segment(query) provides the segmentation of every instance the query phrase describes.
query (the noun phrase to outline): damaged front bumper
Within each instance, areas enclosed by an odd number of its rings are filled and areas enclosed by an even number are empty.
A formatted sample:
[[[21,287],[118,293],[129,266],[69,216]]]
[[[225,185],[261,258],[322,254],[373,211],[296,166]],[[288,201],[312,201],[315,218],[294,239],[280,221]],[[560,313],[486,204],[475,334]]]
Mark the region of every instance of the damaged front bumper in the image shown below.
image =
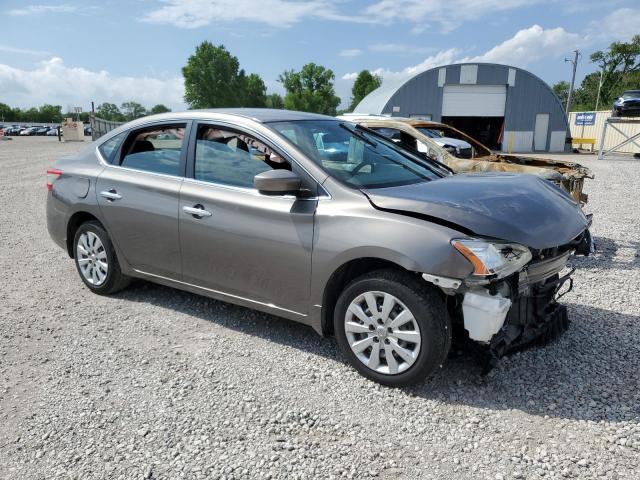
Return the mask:
[[[559,299],[573,288],[572,271],[567,268],[569,259],[575,254],[588,255],[593,251],[593,243],[588,229],[569,245],[541,251],[534,251],[532,260],[519,271],[504,278],[482,283],[464,280],[457,283],[449,279],[435,281],[431,275],[422,277],[440,287],[447,296],[448,307],[454,324],[463,326],[470,339],[487,346],[489,354],[486,372],[490,370],[502,356],[531,345],[545,344],[566,330],[570,324],[566,307],[558,303]]]

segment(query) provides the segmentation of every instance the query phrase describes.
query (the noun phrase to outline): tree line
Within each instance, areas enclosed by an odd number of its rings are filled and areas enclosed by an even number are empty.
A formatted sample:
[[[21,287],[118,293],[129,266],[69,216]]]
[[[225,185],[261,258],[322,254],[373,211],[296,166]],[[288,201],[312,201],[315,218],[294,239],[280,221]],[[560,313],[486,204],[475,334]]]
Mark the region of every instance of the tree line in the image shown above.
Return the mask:
[[[571,111],[588,111],[595,110],[597,102],[599,110],[605,110],[610,108],[614,100],[620,96],[627,89],[640,89],[640,35],[635,35],[630,42],[613,42],[605,51],[597,51],[590,55],[590,63],[595,64],[599,69],[585,76],[579,87],[574,90],[571,107]],[[570,87],[569,82],[561,81],[553,85],[553,90],[560,99],[565,107]],[[598,89],[600,89],[600,96],[598,100]]]
[[[84,112],[77,114],[74,112],[69,112],[63,113],[61,105],[46,104],[39,107],[32,107],[28,109],[21,109],[18,107],[12,107],[0,102],[0,122],[7,122],[59,123],[65,118],[77,118],[84,122],[89,122],[89,112]],[[147,110],[143,105],[134,101],[123,102],[120,107],[112,103],[103,103],[97,107],[96,112],[97,116],[104,119],[114,121],[128,121],[148,115],[158,113],[171,112],[169,108],[161,104],[156,105]]]

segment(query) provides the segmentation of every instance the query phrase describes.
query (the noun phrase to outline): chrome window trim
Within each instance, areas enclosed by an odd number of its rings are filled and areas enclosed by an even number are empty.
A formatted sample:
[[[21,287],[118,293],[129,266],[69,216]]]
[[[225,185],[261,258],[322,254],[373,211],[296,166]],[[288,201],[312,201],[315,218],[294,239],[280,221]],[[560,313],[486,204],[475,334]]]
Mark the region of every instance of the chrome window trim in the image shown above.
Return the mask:
[[[296,198],[299,200],[311,200],[332,199],[331,195],[317,179],[307,171],[304,167],[294,160],[287,154],[286,156],[289,161],[293,161],[309,175],[316,183],[320,188],[323,194],[317,196],[306,198],[299,198],[292,195],[276,196],[278,195],[271,196],[260,194],[258,190],[254,188],[236,186],[201,180],[180,175],[171,175],[155,172],[135,169],[128,167],[124,167],[120,165],[114,165],[107,162],[102,155],[99,149],[102,143],[95,147],[95,153],[99,162],[103,167],[154,175],[166,178],[176,179],[204,185],[211,185],[215,187],[225,188],[234,191],[273,198]]]
[[[190,283],[159,275],[146,272],[133,268],[133,271],[141,275],[156,278],[183,285],[196,288],[227,297],[248,302],[278,310],[294,314],[303,317],[307,317],[307,315],[293,310],[278,306],[272,303],[267,303],[236,295],[227,293],[217,290]]]

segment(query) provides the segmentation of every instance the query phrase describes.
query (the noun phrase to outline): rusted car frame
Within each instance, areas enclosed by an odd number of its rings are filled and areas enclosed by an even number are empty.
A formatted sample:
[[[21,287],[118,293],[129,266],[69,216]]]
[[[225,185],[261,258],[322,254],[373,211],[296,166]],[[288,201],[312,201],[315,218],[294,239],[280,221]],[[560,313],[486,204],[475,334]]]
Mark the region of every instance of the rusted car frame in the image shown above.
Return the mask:
[[[377,130],[384,128],[397,130],[401,132],[400,142],[425,153],[429,156],[443,163],[457,173],[472,172],[508,172],[533,174],[550,180],[562,187],[577,201],[584,205],[589,197],[583,191],[584,181],[587,177],[593,180],[594,176],[588,168],[577,163],[557,160],[536,158],[527,156],[498,154],[493,152],[486,146],[462,132],[445,124],[424,120],[393,117],[386,118],[349,116],[348,120],[369,128]],[[444,132],[445,136],[462,139],[472,145],[473,149],[472,158],[458,158],[450,153],[419,130],[421,128],[437,129]]]

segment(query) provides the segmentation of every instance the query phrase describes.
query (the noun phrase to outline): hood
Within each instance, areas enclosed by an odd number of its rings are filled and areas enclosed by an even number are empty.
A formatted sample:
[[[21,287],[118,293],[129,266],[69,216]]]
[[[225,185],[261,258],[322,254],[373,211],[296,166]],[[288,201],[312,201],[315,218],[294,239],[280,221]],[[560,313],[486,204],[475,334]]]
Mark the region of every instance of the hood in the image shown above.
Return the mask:
[[[412,185],[363,190],[375,207],[379,209],[428,217],[466,233],[514,242],[536,249],[548,248],[563,245],[573,240],[588,227],[588,221],[581,209],[567,194],[547,180],[531,175],[493,173],[489,174],[459,174],[437,180]]]
[[[447,145],[451,145],[461,149],[471,148],[471,145],[467,142],[463,140],[458,139],[449,137],[440,137],[431,139],[436,143],[441,146]]]

